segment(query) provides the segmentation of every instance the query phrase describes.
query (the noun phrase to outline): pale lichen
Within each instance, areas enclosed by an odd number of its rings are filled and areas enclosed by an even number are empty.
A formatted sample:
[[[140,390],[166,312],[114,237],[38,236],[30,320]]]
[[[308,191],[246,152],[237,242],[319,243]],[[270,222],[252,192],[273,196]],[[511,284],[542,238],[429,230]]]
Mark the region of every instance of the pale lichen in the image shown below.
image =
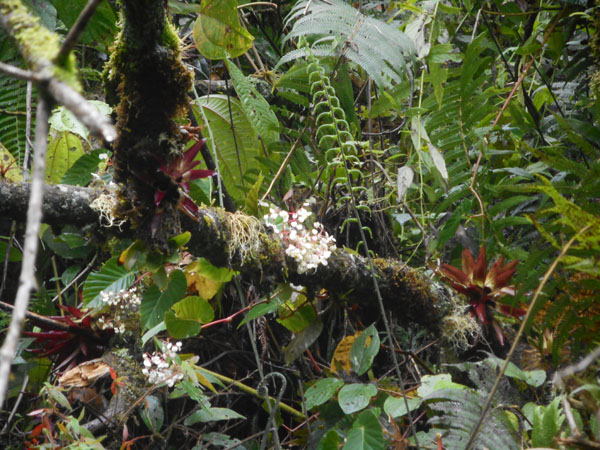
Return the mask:
[[[242,262],[255,259],[260,252],[261,244],[260,235],[261,229],[261,223],[257,218],[238,212],[227,215],[226,225],[228,230],[229,238],[228,243],[229,259],[235,256],[239,258]]]
[[[441,334],[443,339],[453,348],[458,351],[465,351],[473,347],[482,335],[482,328],[475,319],[469,312],[470,305],[462,300],[457,296],[454,296],[449,299],[452,304],[452,313],[444,317],[441,322]]]
[[[118,211],[119,203],[118,197],[116,193],[112,191],[108,191],[99,195],[97,198],[90,203],[90,208],[98,212],[99,216],[100,224],[108,228],[115,226],[119,228],[126,223],[126,219],[124,219],[115,215],[115,211]]]

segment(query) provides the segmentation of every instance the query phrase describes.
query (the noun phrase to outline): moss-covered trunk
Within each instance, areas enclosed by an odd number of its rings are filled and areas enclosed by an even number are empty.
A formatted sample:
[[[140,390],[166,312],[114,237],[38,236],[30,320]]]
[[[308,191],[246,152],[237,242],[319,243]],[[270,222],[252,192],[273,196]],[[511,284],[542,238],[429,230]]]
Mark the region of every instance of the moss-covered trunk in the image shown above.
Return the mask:
[[[117,38],[113,52],[104,72],[108,102],[117,105],[117,124],[120,135],[114,146],[114,158],[116,179],[122,186],[123,208],[138,231],[138,236],[150,241],[160,247],[171,233],[178,231],[176,208],[179,197],[177,185],[166,175],[159,170],[160,166],[180,156],[184,145],[178,127],[177,119],[184,116],[187,104],[187,94],[191,87],[192,75],[181,62],[180,41],[167,13],[167,6],[165,0],[122,0],[121,5],[121,19],[122,29]],[[166,193],[158,208],[155,196],[158,191]]]

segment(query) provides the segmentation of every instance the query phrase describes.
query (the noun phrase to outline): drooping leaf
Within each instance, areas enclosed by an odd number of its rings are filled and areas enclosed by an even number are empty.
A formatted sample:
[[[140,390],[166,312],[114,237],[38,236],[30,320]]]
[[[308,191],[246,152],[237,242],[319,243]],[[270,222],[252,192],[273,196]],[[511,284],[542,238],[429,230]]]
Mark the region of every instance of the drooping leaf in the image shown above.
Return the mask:
[[[289,364],[302,355],[302,353],[312,345],[319,336],[323,328],[323,324],[319,316],[315,316],[310,322],[306,328],[296,335],[288,345],[283,348],[284,359],[287,365]]]
[[[159,432],[164,422],[164,411],[159,399],[156,396],[150,395],[145,398],[140,410],[140,416],[149,430],[155,433]]]
[[[198,108],[193,108],[197,113],[198,120],[206,125],[208,130],[207,135],[212,155],[216,154],[218,159],[218,170],[229,193],[239,205],[243,205],[247,190],[252,186],[246,179],[250,171],[259,172],[259,164],[256,158],[263,154],[256,132],[244,112],[239,100],[218,94],[197,99]]]
[[[352,345],[350,352],[350,359],[352,370],[360,376],[370,369],[372,363],[380,348],[380,342],[378,334],[373,324],[372,324],[361,333]]]

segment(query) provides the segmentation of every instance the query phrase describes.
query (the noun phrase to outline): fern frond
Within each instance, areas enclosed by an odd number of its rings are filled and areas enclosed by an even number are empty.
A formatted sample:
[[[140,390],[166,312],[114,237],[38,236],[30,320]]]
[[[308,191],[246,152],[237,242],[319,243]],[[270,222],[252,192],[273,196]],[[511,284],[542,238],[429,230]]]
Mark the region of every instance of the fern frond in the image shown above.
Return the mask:
[[[437,433],[442,433],[444,448],[460,449],[465,447],[477,422],[482,411],[482,406],[485,402],[485,396],[470,389],[449,389],[437,390],[423,399],[429,408],[439,414],[432,417],[429,422],[434,428],[429,432],[433,437]],[[494,409],[488,413],[471,449],[499,449],[516,450],[520,448],[515,431],[511,426],[505,412],[500,409]]]
[[[312,50],[315,56],[344,56],[364,69],[381,88],[389,88],[394,83],[399,83],[406,72],[411,77],[405,60],[414,54],[414,44],[410,38],[395,27],[382,21],[364,15],[351,6],[338,0],[324,2],[320,0],[300,0],[292,9],[286,20],[287,25],[293,24],[291,32],[285,37],[284,41],[296,38],[327,36],[336,35],[341,45],[322,45]],[[277,66],[307,55],[306,50],[298,49],[286,54],[279,62]]]
[[[267,146],[279,140],[279,122],[276,115],[271,109],[270,105],[258,91],[254,85],[248,80],[237,66],[227,59],[225,62],[235,88],[247,117],[259,136]]]

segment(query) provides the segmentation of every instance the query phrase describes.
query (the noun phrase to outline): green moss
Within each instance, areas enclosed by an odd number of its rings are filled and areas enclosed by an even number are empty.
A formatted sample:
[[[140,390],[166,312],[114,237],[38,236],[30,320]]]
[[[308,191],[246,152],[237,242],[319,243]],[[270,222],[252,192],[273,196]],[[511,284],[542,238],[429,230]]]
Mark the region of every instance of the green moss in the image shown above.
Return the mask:
[[[169,19],[167,19],[163,28],[162,33],[162,42],[164,46],[178,53],[179,53],[180,49],[180,40],[178,36],[177,32],[174,26]]]
[[[0,12],[6,19],[9,32],[16,42],[25,59],[37,70],[41,69],[52,64],[60,49],[61,44],[58,35],[45,28],[40,22],[38,17],[32,15],[20,0],[4,0],[0,6]],[[53,66],[53,75],[57,78],[78,90],[82,89],[77,76],[74,54],[69,56],[63,64]]]

